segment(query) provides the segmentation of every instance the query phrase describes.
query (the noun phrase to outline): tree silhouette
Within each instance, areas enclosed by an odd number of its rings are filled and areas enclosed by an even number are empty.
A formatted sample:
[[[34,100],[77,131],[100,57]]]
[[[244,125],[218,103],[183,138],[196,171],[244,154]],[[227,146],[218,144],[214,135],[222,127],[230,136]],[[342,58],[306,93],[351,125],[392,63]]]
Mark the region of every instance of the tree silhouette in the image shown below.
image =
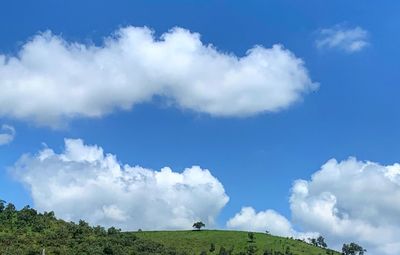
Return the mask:
[[[199,221],[197,222],[195,222],[192,227],[197,229],[198,231],[202,230],[200,229],[206,226],[205,225],[203,222]]]
[[[315,238],[308,238],[309,242],[313,245],[316,246],[318,246],[317,239]]]
[[[327,246],[326,242],[325,241],[324,237],[320,236],[319,236],[316,241],[316,242],[319,247],[326,248]]]
[[[1,199],[0,200],[0,212],[2,212],[5,208],[6,201],[5,201]]]
[[[348,244],[343,244],[342,250],[342,254],[345,255],[364,255],[364,254],[366,251],[363,247],[355,243],[352,243]]]

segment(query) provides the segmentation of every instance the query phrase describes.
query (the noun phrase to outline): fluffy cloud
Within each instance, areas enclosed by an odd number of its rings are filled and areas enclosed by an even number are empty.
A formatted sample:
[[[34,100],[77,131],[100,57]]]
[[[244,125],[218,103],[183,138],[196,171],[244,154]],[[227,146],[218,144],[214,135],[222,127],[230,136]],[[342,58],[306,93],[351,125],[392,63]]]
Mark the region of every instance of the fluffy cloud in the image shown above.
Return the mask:
[[[0,145],[3,145],[11,143],[14,139],[16,132],[14,128],[14,127],[7,125],[2,125],[0,129]]]
[[[295,182],[290,200],[293,219],[305,229],[322,233],[332,245],[338,248],[345,242],[354,241],[359,242],[368,249],[370,254],[400,254],[400,243],[399,239],[400,233],[400,164],[384,166],[377,163],[357,161],[354,157],[339,163],[333,159],[324,164],[322,168],[313,175],[310,181],[300,180]]]
[[[326,29],[322,29],[320,32],[319,38],[316,42],[317,48],[337,48],[345,51],[350,53],[360,51],[365,48],[368,44],[368,32],[360,27],[350,28],[346,28],[342,26],[334,26],[336,27]]]
[[[202,220],[208,226],[213,226],[216,216],[229,200],[222,185],[209,171],[196,166],[185,169],[182,173],[175,172],[166,167],[159,171],[155,171],[137,166],[121,165],[114,155],[104,153],[102,147],[84,145],[83,141],[65,139],[65,151],[59,154],[48,148],[41,151],[36,155],[25,155],[16,163],[12,171],[15,175],[30,191],[36,208],[42,211],[55,211],[56,215],[64,219],[76,221],[83,218],[93,224],[99,224],[107,226],[113,225],[127,230],[146,229],[189,229],[195,220]]]
[[[257,212],[252,207],[245,207],[226,223],[229,228],[264,232],[268,229],[272,234],[304,238],[315,236],[319,233],[325,237],[330,247],[341,249],[342,244],[354,241],[368,249],[368,254],[377,255],[395,255],[400,254],[400,170],[400,163],[386,166],[369,161],[363,162],[354,158],[350,158],[339,163],[334,159],[330,160],[311,176],[311,180],[299,180],[294,183],[291,193],[290,204],[292,219],[304,232],[297,232],[290,221],[283,216],[272,210]]]
[[[243,207],[240,212],[236,214],[233,218],[229,219],[227,223],[227,227],[231,229],[235,229],[249,231],[263,232],[267,231],[274,235],[292,237],[301,238],[301,239],[309,237],[319,235],[316,233],[301,233],[294,230],[292,225],[288,219],[273,210],[269,210],[257,212],[251,207]]]
[[[102,45],[90,45],[67,41],[48,32],[37,35],[24,44],[16,56],[0,56],[0,115],[23,120],[31,120],[43,125],[57,125],[62,120],[77,117],[98,117],[118,109],[126,110],[139,103],[151,101],[154,96],[161,97],[171,104],[181,108],[217,116],[246,116],[264,112],[278,111],[301,99],[304,93],[316,88],[316,84],[312,82],[302,61],[280,45],[275,45],[270,48],[256,46],[248,50],[245,56],[241,57],[219,51],[214,46],[201,43],[200,35],[181,28],[175,28],[156,39],[152,31],[144,27],[127,27],[116,31],[114,35],[105,39]]]

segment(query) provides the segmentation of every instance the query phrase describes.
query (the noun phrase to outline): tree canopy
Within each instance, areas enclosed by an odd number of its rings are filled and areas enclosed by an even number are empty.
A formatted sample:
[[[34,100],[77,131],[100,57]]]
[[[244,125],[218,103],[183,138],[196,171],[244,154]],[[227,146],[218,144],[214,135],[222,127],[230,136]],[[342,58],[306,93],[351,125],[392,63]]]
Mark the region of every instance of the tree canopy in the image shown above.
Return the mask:
[[[364,254],[366,251],[363,247],[355,243],[352,243],[348,244],[343,244],[342,250],[342,254],[345,255],[364,255]]]
[[[15,206],[0,199],[0,254],[5,255],[17,255],[15,254],[28,255],[41,254],[44,248],[47,254],[70,255],[117,254],[119,255],[142,254],[178,254],[174,249],[167,248],[160,244],[149,240],[138,239],[133,233],[123,233],[118,229],[112,227],[107,229],[100,226],[91,226],[86,222],[82,220],[77,224],[57,219],[53,212],[49,212],[39,213],[35,210],[27,206],[20,210],[16,210]]]
[[[199,221],[197,223],[196,221],[193,225],[193,229],[194,228],[198,230],[202,230],[200,229],[206,226],[205,225],[203,222]]]

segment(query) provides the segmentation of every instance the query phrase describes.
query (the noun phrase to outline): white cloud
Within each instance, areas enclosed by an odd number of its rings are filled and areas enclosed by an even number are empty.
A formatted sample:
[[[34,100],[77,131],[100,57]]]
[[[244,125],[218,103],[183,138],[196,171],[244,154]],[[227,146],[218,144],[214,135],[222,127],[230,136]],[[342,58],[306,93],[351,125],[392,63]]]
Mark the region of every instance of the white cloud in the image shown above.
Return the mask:
[[[366,247],[370,254],[374,255],[391,254],[389,255],[400,254],[400,243],[399,239],[400,233],[400,164],[385,166],[377,163],[357,161],[354,157],[339,163],[333,159],[324,164],[321,169],[314,174],[310,181],[300,180],[295,182],[290,200],[293,219],[306,230],[320,232],[327,238],[328,242],[339,249],[344,242],[355,241]]]
[[[1,126],[0,131],[0,146],[3,145],[11,143],[13,141],[16,134],[15,128],[9,125],[5,125],[5,124]]]
[[[194,221],[201,220],[210,228],[214,225],[216,217],[229,199],[224,190],[223,186],[209,171],[196,166],[186,169],[181,173],[175,172],[166,167],[159,171],[155,171],[137,166],[121,165],[113,154],[104,154],[103,149],[97,146],[84,145],[82,140],[75,140],[65,139],[65,151],[59,154],[48,148],[41,151],[36,155],[25,155],[17,162],[12,170],[18,180],[25,184],[30,191],[36,208],[41,211],[55,211],[56,215],[64,219],[76,221],[83,218],[92,224],[99,224],[107,226],[116,226],[126,230],[149,229],[190,229]]]
[[[302,239],[306,239],[309,237],[318,235],[318,233],[301,233],[294,230],[292,225],[288,219],[280,214],[273,210],[269,210],[257,212],[251,207],[243,207],[240,212],[236,214],[233,218],[229,219],[227,223],[227,227],[231,229],[235,229],[247,231],[263,232],[267,231],[272,234],[280,236],[293,237]]]
[[[263,232],[268,229],[272,234],[286,236],[294,236],[302,239],[320,234],[325,237],[330,247],[340,250],[343,243],[356,242],[368,250],[368,254],[375,255],[395,255],[400,254],[400,164],[395,164],[386,166],[376,163],[359,161],[353,157],[341,162],[332,159],[322,166],[320,170],[314,173],[309,181],[299,180],[294,183],[291,191],[290,204],[292,219],[304,232],[297,232],[291,222],[283,216],[272,210],[256,212],[252,207],[245,207],[226,223],[229,228]]]
[[[360,51],[365,48],[368,44],[368,32],[360,27],[348,28],[341,26],[334,26],[336,27],[321,30],[319,35],[319,39],[317,39],[316,44],[318,48],[337,48],[345,51],[351,53],[355,52]]]
[[[248,116],[263,112],[271,112],[281,110],[301,99],[304,94],[316,88],[317,84],[312,82],[302,61],[280,45],[275,45],[270,48],[256,46],[248,50],[246,56],[240,57],[219,51],[215,47],[201,42],[200,35],[181,28],[174,28],[157,39],[152,31],[144,27],[127,27],[119,30],[112,36],[105,39],[104,44],[100,46],[69,42],[48,32],[37,35],[24,44],[16,56],[0,56],[0,115],[23,120],[32,120],[39,124],[56,126],[63,120],[78,117],[99,117],[118,109],[128,110],[135,104],[151,101],[153,96],[160,96],[178,107],[217,116]]]

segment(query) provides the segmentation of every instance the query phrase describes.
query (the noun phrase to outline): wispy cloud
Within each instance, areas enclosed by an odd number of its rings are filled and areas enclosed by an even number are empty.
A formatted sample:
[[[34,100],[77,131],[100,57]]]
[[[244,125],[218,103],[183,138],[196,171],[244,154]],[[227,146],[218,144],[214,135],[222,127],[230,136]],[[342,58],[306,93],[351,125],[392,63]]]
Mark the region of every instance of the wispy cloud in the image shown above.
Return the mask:
[[[352,53],[360,51],[369,45],[368,39],[369,35],[368,31],[358,26],[353,28],[350,28],[339,25],[331,28],[322,29],[319,33],[319,37],[316,41],[316,46],[319,48],[326,48],[330,49],[335,48],[342,50],[349,53]]]
[[[3,145],[11,143],[14,139],[16,133],[15,128],[9,125],[2,125],[0,129],[0,145]]]

